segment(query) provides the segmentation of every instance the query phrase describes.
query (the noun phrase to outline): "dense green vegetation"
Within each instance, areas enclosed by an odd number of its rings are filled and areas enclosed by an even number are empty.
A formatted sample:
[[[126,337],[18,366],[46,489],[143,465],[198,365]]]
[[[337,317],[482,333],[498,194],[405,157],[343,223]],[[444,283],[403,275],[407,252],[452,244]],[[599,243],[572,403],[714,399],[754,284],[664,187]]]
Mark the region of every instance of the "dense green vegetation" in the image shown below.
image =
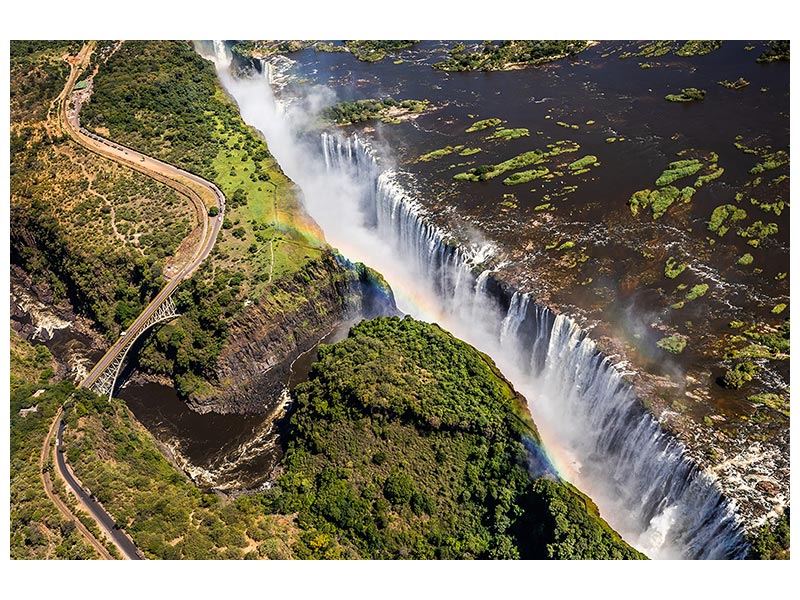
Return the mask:
[[[152,440],[120,400],[110,401],[83,390],[68,407],[65,443],[71,467],[149,558],[468,558],[641,558],[601,520],[592,501],[570,486],[551,479],[532,480],[528,471],[530,450],[537,456],[538,435],[524,404],[488,358],[434,325],[395,318],[361,322],[342,343],[322,348],[308,382],[297,388],[297,407],[291,423],[285,473],[270,491],[229,500],[201,492],[162,457]]]
[[[15,559],[97,559],[95,551],[86,544],[73,523],[65,519],[45,493],[40,476],[39,458],[43,442],[59,407],[70,394],[73,386],[67,382],[51,384],[54,364],[49,352],[42,346],[31,346],[12,331],[10,341],[10,486],[9,490],[10,512],[10,558]],[[52,463],[45,466],[52,471]]]
[[[568,165],[568,169],[574,173],[583,172],[590,166],[594,165],[595,167],[598,163],[598,160],[596,156],[592,155],[587,155],[573,162]]]
[[[744,210],[729,204],[716,207],[713,211],[710,219],[707,225],[708,230],[713,232],[722,238],[729,229],[731,225],[746,218],[747,214]]]
[[[86,113],[87,124],[115,139],[213,180],[228,198],[223,228],[210,259],[215,268],[198,271],[190,282],[182,285],[175,297],[183,316],[163,327],[148,340],[141,355],[141,364],[154,371],[173,375],[180,393],[200,398],[210,394],[216,360],[226,344],[227,332],[247,302],[261,302],[287,319],[344,274],[326,251],[322,236],[303,210],[292,183],[286,178],[262,138],[242,121],[235,106],[230,102],[219,87],[213,65],[196,54],[187,42],[125,42],[95,76],[95,91]],[[297,294],[298,284],[307,289]]]
[[[505,141],[515,139],[522,137],[528,137],[530,134],[528,128],[515,128],[509,129],[498,127],[495,132],[486,137],[487,140],[501,140]]]
[[[656,342],[658,347],[673,354],[680,354],[685,348],[687,341],[686,336],[680,335],[674,335],[662,338]]]
[[[729,344],[723,359],[740,361],[732,365],[720,379],[719,383],[725,387],[733,389],[739,389],[753,380],[760,369],[759,363],[749,362],[756,359],[762,364],[764,360],[777,361],[789,360],[790,350],[790,322],[788,318],[776,325],[765,323],[753,323],[746,327],[744,322],[731,322],[730,327],[741,330],[728,339]],[[780,393],[771,392],[752,395],[748,397],[751,402],[764,405],[789,417],[789,396],[788,388]],[[781,312],[772,310],[776,314]]]
[[[293,527],[290,519],[267,514],[261,495],[243,496],[235,501],[225,500],[214,494],[203,493],[163,457],[150,435],[135,419],[121,400],[102,398],[84,390],[69,406],[64,441],[68,461],[83,484],[89,487],[120,526],[124,528],[147,558],[174,559],[191,559],[290,558]]]
[[[377,62],[383,59],[387,55],[402,49],[411,47],[417,42],[413,40],[345,40],[341,44],[326,41],[284,40],[252,40],[237,43],[231,48],[232,52],[244,57],[251,57],[262,58],[276,54],[284,54],[296,52],[310,47],[317,52],[350,52],[359,60],[367,62]]]
[[[669,94],[665,96],[665,99],[671,102],[683,102],[702,101],[706,95],[706,91],[691,87],[690,88],[682,88],[680,94]]]
[[[10,41],[10,62],[12,85],[10,98],[12,115],[19,121],[37,121],[45,118],[51,101],[56,98],[63,88],[69,73],[69,65],[61,58],[68,54],[76,53],[81,48],[81,41],[54,41],[39,40],[35,41]],[[12,149],[14,138],[12,130]]]
[[[698,188],[722,175],[724,169],[718,166],[718,155],[714,152],[710,152],[697,158],[686,158],[671,162],[656,180],[654,184],[660,188],[655,190],[645,189],[634,192],[628,202],[632,213],[636,216],[640,209],[651,208],[654,220],[660,217],[676,202],[689,203]],[[691,176],[701,173],[692,186],[686,186],[680,189],[670,184]],[[676,154],[683,156],[692,151],[688,150],[682,150]]]
[[[720,40],[689,40],[682,47],[675,51],[675,54],[679,56],[685,56],[706,55],[720,48],[723,42]]]
[[[492,127],[496,127],[502,123],[501,119],[497,118],[490,118],[486,119],[477,121],[467,128],[465,132],[469,133],[486,129]]]
[[[762,526],[760,530],[754,535],[750,539],[751,546],[748,558],[764,560],[773,560],[777,559],[788,560],[790,557],[790,507],[787,507],[784,512],[775,523],[768,523]]]
[[[789,419],[790,416],[790,403],[788,393],[784,394],[770,393],[762,393],[748,396],[747,400],[756,405],[763,405],[782,414]]]
[[[695,190],[691,187],[687,187],[680,189],[674,186],[666,186],[666,187],[652,191],[648,189],[638,191],[633,194],[628,202],[633,214],[636,215],[641,208],[643,210],[649,208],[652,210],[654,220],[662,216],[672,204],[678,201],[685,202],[689,202]]]
[[[499,375],[491,360],[437,327],[405,318],[376,319],[353,327],[347,340],[322,349],[308,381],[297,388],[297,410],[291,421],[291,441],[286,457],[286,468],[275,493],[275,506],[284,514],[295,514],[302,529],[296,551],[301,558],[369,557],[374,558],[632,558],[639,555],[623,544],[599,518],[592,503],[567,485],[548,480],[530,481],[524,441],[537,446],[539,437],[526,414],[522,400]]]
[[[220,152],[228,149],[225,136],[234,133],[247,131],[234,105],[226,100],[217,87],[213,65],[201,57],[185,42],[126,41],[101,69],[95,79],[95,91],[90,102],[81,111],[82,124],[87,128],[109,136],[139,150],[207,178],[214,180],[213,161]],[[258,163],[268,157],[266,145],[254,135],[246,147]],[[220,136],[218,129],[226,133]]]
[[[759,365],[749,362],[741,362],[726,371],[720,382],[722,386],[731,389],[739,389],[752,380],[759,370]]]
[[[660,187],[670,184],[677,180],[693,175],[699,171],[704,166],[698,159],[687,159],[678,161],[671,162],[668,169],[661,174],[656,181],[656,185]]]
[[[563,141],[548,145],[548,151],[543,151],[538,149],[522,153],[498,164],[492,165],[482,165],[472,168],[467,171],[454,175],[454,180],[465,181],[485,181],[511,171],[540,163],[552,157],[569,152],[575,152],[580,148],[574,142]],[[527,175],[520,174],[520,179],[524,179]]]
[[[468,51],[464,43],[458,43],[448,51],[448,57],[443,61],[433,64],[434,68],[446,71],[486,71],[503,70],[534,65],[576,55],[588,47],[588,43],[584,41],[570,40],[505,40],[498,42],[486,41],[478,51]]]
[[[427,100],[406,100],[398,101],[391,98],[386,98],[381,100],[369,99],[341,102],[328,108],[323,111],[323,118],[340,125],[348,125],[378,119],[384,122],[396,122],[399,116],[411,113],[421,113],[428,109],[430,105]]]
[[[524,184],[547,175],[550,171],[547,167],[541,166],[534,169],[522,171],[513,174],[503,180],[504,185],[511,185]]]
[[[772,222],[768,223],[764,223],[760,220],[759,219],[746,228],[739,230],[738,235],[745,238],[749,238],[747,244],[757,248],[762,240],[778,232],[778,228],[777,224]]]
[[[239,42],[231,47],[231,53],[246,57],[264,58],[276,54],[283,54],[297,52],[310,46],[312,42],[300,40],[249,40]]]
[[[634,50],[621,53],[618,57],[623,59],[633,57],[637,57],[656,58],[670,53],[678,49],[676,42],[667,40],[661,40],[653,42],[646,42],[638,45]]]
[[[420,161],[427,162],[434,160],[450,155],[454,153],[463,151],[465,147],[464,145],[452,146],[449,145],[444,148],[438,149],[419,156],[417,160]]]
[[[790,52],[790,44],[789,40],[782,40],[780,41],[772,41],[769,45],[756,60],[757,62],[766,63],[776,61],[788,61]]]
[[[687,266],[687,263],[678,263],[676,259],[670,256],[666,260],[664,269],[664,273],[667,278],[673,279],[680,275],[684,271]]]
[[[413,40],[345,40],[344,43],[346,48],[359,60],[369,62],[376,62],[381,60],[388,54],[403,49],[411,47],[417,42]]]

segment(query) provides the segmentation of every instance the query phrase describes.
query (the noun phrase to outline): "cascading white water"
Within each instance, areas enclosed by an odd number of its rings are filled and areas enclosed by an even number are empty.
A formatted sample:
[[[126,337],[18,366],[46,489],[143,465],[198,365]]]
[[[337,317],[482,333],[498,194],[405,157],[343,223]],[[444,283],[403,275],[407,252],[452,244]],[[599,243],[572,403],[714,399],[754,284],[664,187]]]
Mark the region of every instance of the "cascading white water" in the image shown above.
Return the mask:
[[[456,245],[426,217],[423,207],[406,192],[398,172],[382,168],[368,144],[358,138],[322,133],[321,146],[305,145],[292,131],[297,116],[278,110],[266,81],[232,79],[223,60],[216,61],[221,81],[239,104],[244,120],[262,131],[283,169],[303,190],[306,208],[324,231],[329,241],[352,259],[366,263],[383,274],[395,291],[399,308],[419,318],[436,321],[450,331],[490,355],[517,389],[527,397],[547,448],[562,474],[596,501],[604,518],[629,542],[653,558],[740,558],[747,549],[734,509],[711,480],[686,458],[682,449],[642,407],[611,362],[598,351],[593,341],[570,319],[535,303],[528,295],[516,292],[509,299],[490,291],[491,271],[482,267],[493,248],[485,243]]]
[[[396,184],[393,171],[385,171],[375,178],[376,233],[409,260],[409,266],[431,283],[442,300],[448,328],[454,320],[460,336],[490,354],[513,383],[529,398],[534,419],[579,465],[560,465],[577,485],[590,493],[609,521],[633,544],[652,557],[736,558],[745,551],[741,528],[733,508],[708,476],[700,472],[685,456],[682,446],[662,430],[650,414],[645,411],[619,373],[576,322],[531,301],[530,295],[514,292],[505,311],[500,300],[487,293],[488,269],[475,276],[476,257],[448,244],[444,233],[425,218],[422,208]],[[362,165],[371,158],[368,145],[327,135],[323,137],[324,154],[330,156],[338,151],[338,161],[328,160],[330,165],[349,159]],[[365,155],[352,159],[352,148],[361,148]],[[371,171],[360,165],[359,172]]]

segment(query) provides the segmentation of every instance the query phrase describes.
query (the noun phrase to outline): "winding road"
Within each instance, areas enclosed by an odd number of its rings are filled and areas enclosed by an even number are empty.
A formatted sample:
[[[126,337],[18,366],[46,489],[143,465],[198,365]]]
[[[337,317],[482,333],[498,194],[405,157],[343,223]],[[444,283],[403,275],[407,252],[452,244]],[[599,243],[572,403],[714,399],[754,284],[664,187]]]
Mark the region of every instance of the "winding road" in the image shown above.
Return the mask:
[[[80,126],[79,116],[82,100],[79,95],[72,97],[75,83],[86,67],[95,45],[89,41],[71,62],[71,71],[65,87],[58,99],[58,120],[61,127],[74,141],[93,153],[140,172],[168,186],[189,199],[195,209],[202,232],[195,252],[179,272],[171,277],[166,285],[130,326],[125,334],[117,340],[78,386],[88,388],[125,347],[127,341],[136,337],[156,310],[173,292],[180,283],[191,276],[212,251],[224,218],[225,197],[214,184],[179,168],[87,131]],[[116,522],[75,478],[67,466],[62,449],[64,423],[60,409],[44,444],[42,452],[42,482],[48,495],[63,514],[74,521],[83,535],[105,560],[113,557],[107,551],[53,492],[49,475],[44,468],[51,438],[58,422],[58,430],[54,452],[54,467],[100,527],[128,559],[143,559],[130,537],[116,527]],[[218,216],[208,216],[208,208],[215,205],[219,210]]]

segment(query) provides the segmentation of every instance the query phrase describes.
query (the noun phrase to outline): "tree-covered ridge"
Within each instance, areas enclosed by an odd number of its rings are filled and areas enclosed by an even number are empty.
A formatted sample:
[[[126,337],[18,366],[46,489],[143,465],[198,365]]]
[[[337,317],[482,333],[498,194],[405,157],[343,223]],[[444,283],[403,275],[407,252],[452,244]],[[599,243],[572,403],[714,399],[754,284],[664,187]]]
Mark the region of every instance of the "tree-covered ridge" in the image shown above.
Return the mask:
[[[498,42],[486,41],[478,51],[469,51],[464,43],[458,43],[448,51],[448,56],[444,61],[434,64],[434,68],[446,71],[488,71],[503,70],[535,65],[575,55],[589,47],[588,41],[568,40],[505,40]]]
[[[369,99],[340,102],[324,110],[322,114],[324,119],[340,125],[349,125],[379,119],[384,122],[391,123],[398,122],[403,115],[423,113],[429,106],[429,102],[425,100],[418,100],[408,99],[399,101],[390,97],[382,99]]]
[[[501,376],[489,358],[434,325],[395,317],[363,322],[352,329],[347,340],[322,349],[307,381],[296,389],[297,408],[292,420],[285,472],[274,491],[274,508],[285,514],[296,514],[302,532],[295,550],[299,558],[635,558],[642,556],[625,544],[598,516],[595,506],[579,492],[553,479],[532,480],[530,469],[549,474],[549,466],[539,456],[539,437],[521,398]]]
[[[212,162],[225,143],[216,132],[217,128],[237,130],[246,128],[239,118],[234,106],[218,94],[213,65],[201,57],[185,42],[126,41],[102,68],[94,82],[94,93],[80,114],[84,126],[160,159],[213,180]]]
[[[773,523],[766,523],[754,534],[750,537],[751,547],[747,558],[759,560],[790,560],[790,510],[788,506],[781,516]]]
[[[599,517],[595,505],[579,491],[551,477],[532,480],[530,469],[547,472],[546,461],[531,467],[539,438],[519,395],[504,381],[489,358],[435,326],[407,319],[391,318],[359,323],[346,341],[324,348],[308,382],[299,387],[285,475],[267,492],[240,496],[234,500],[201,492],[161,455],[152,438],[119,399],[108,400],[81,389],[66,403],[64,444],[70,466],[148,558],[174,559],[245,558],[640,558]],[[15,547],[23,550],[33,507],[16,500],[27,512],[16,531]],[[68,384],[58,390],[57,402],[35,421],[45,428],[57,405],[67,400],[74,387]],[[30,386],[12,398],[12,411],[31,405]],[[19,426],[31,447],[41,443],[41,435]],[[23,361],[47,361],[43,353],[28,351]],[[38,403],[49,402],[52,396],[44,395]]]

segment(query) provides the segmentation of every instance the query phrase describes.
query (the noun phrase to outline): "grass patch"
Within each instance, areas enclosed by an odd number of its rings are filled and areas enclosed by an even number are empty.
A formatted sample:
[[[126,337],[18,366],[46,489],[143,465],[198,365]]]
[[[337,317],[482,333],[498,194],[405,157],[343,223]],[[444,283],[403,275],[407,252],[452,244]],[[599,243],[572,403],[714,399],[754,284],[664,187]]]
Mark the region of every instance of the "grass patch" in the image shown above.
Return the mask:
[[[482,151],[482,149],[478,147],[467,147],[465,148],[459,152],[459,156],[469,156],[478,153]]]
[[[702,296],[706,293],[709,287],[708,284],[698,284],[693,286],[690,291],[686,295],[686,300],[690,301]]]
[[[587,155],[573,162],[568,165],[569,170],[573,172],[583,170],[592,165],[597,166],[597,157],[593,155]]]
[[[416,160],[426,162],[438,159],[451,154],[455,152],[458,152],[464,149],[463,144],[458,146],[446,146],[445,148],[439,149],[422,155]]]
[[[477,51],[469,51],[464,43],[457,43],[448,52],[447,58],[433,65],[435,69],[447,71],[492,71],[512,69],[544,63],[575,55],[588,48],[588,42],[575,40],[504,40],[499,42],[485,41]]]
[[[689,40],[682,47],[675,51],[676,55],[686,57],[700,55],[706,55],[721,48],[723,42],[720,40]]]
[[[409,99],[397,101],[392,98],[378,99],[369,99],[341,102],[324,110],[322,114],[323,118],[339,125],[348,125],[375,120],[380,120],[386,123],[394,123],[399,122],[399,118],[405,115],[422,113],[430,108],[430,103],[426,100],[419,100]]]
[[[640,210],[651,209],[654,220],[664,215],[670,206],[677,201],[689,202],[695,191],[693,187],[687,187],[680,190],[673,186],[667,186],[657,190],[652,190],[646,189],[635,192],[628,201],[631,211],[636,216]]]
[[[733,224],[746,218],[747,216],[746,212],[734,205],[729,204],[716,207],[712,213],[709,221],[707,225],[708,230],[715,233],[722,238]]]

